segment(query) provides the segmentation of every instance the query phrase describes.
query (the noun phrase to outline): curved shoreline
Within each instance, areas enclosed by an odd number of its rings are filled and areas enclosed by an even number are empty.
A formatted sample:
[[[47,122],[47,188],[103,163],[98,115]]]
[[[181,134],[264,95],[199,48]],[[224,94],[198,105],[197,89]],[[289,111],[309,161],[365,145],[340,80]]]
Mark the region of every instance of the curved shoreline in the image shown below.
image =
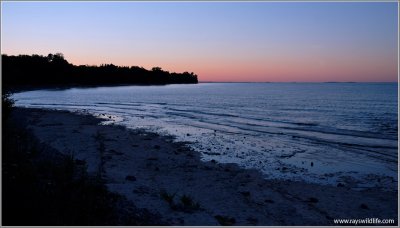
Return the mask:
[[[258,171],[243,169],[234,164],[221,164],[214,162],[204,162],[200,160],[200,154],[190,149],[183,143],[176,143],[169,137],[137,130],[130,130],[120,126],[98,125],[101,121],[93,116],[79,115],[65,111],[54,111],[39,109],[17,109],[27,121],[28,127],[40,141],[64,154],[73,154],[75,159],[86,162],[89,175],[100,175],[110,191],[123,195],[139,208],[145,208],[152,212],[160,214],[165,221],[172,225],[318,225],[334,225],[333,219],[351,218],[360,219],[368,218],[393,219],[397,222],[397,192],[384,192],[378,189],[369,189],[361,191],[352,190],[346,187],[325,186],[301,182],[273,180],[265,180]]]

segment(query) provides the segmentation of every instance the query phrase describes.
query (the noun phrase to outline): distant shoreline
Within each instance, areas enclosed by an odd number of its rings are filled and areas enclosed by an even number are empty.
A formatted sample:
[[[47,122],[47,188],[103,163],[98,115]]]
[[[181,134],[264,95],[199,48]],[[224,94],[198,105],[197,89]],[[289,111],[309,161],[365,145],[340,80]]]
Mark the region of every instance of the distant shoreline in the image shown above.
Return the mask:
[[[380,84],[386,84],[399,83],[397,82],[245,82],[247,81],[239,82],[232,82],[226,81],[228,82],[223,82],[205,81],[200,81],[197,83],[201,84],[199,83],[278,83],[282,84],[289,83],[287,84],[291,83],[308,84],[316,84],[333,83],[350,83],[359,84],[357,83],[364,84],[375,84],[373,83]]]

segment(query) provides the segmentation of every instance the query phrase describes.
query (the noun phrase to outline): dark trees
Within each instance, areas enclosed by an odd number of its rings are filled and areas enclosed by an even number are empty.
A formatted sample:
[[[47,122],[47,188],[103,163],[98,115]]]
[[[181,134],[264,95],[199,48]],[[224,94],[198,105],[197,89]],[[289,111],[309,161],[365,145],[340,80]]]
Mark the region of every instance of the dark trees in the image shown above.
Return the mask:
[[[163,70],[159,67],[153,67],[152,70],[147,70],[141,67],[134,66],[130,67],[122,66],[116,66],[112,64],[106,64],[98,66],[93,66],[83,65],[77,66],[69,63],[60,52],[46,56],[36,55],[24,55],[14,56],[2,55],[2,77],[4,86],[84,86],[137,84],[150,85],[197,83],[197,75],[188,72],[180,73],[172,73]]]

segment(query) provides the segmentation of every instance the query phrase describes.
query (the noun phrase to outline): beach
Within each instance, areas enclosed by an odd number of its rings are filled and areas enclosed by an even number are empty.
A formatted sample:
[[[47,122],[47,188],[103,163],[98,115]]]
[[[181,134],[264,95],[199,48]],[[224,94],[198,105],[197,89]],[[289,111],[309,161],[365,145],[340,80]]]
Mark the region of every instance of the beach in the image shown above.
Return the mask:
[[[216,161],[201,161],[201,155],[183,142],[174,142],[173,136],[165,136],[143,130],[132,130],[112,123],[114,116],[104,113],[96,117],[80,112],[58,111],[43,109],[30,109],[18,108],[14,111],[25,119],[26,126],[41,143],[86,164],[88,175],[101,177],[109,191],[123,196],[138,208],[146,209],[152,213],[159,215],[163,222],[172,225],[335,225],[334,219],[363,219],[367,218],[394,219],[397,225],[397,191],[386,191],[376,188],[368,188],[357,190],[345,185],[322,185],[297,181],[267,179],[257,170],[240,168],[235,164],[223,164]],[[105,120],[109,124],[102,124]]]
[[[2,5],[1,16],[2,149],[2,210],[0,225],[9,226],[289,226],[398,226],[399,204],[399,89],[398,32],[399,4],[394,1],[352,3],[348,0],[322,3],[316,1],[290,2],[261,1],[143,2],[100,1],[96,2],[21,2],[5,1]]]

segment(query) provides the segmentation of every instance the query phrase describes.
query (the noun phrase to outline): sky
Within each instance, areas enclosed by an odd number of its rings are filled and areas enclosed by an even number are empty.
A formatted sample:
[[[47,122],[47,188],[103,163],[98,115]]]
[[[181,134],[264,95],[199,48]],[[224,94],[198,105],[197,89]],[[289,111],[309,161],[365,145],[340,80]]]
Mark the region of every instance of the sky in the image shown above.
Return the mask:
[[[97,65],[110,63],[126,66],[141,66],[147,69],[157,66],[171,72],[182,72],[187,71],[196,73],[201,81],[228,82],[323,82],[327,81],[382,82],[396,82],[398,75],[398,7],[397,2],[5,2],[1,2],[1,53],[10,55],[29,54],[45,55],[52,53],[61,52],[69,62],[78,65]]]

